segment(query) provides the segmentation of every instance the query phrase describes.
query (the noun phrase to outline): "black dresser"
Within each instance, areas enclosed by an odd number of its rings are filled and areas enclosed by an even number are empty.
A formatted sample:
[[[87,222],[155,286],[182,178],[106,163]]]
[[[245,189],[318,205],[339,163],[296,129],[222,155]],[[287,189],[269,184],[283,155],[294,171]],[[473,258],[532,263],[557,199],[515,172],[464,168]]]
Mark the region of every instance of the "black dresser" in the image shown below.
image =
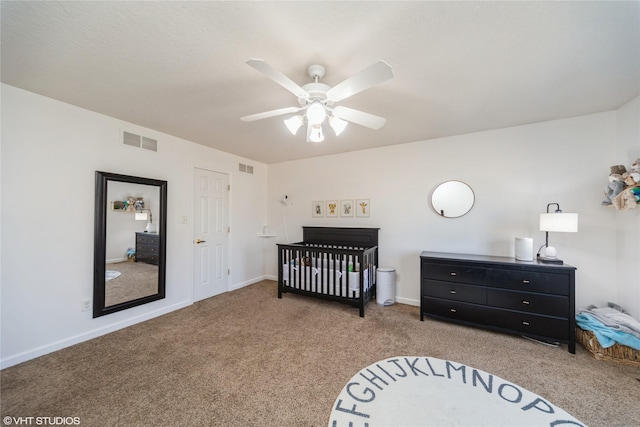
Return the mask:
[[[426,316],[507,333],[522,335],[548,342],[560,342],[568,344],[568,351],[575,354],[575,267],[567,265],[544,264],[536,261],[530,262],[518,261],[514,258],[432,252],[421,252],[421,321]]]
[[[160,238],[159,234],[155,233],[136,232],[136,256],[135,258],[136,262],[143,262],[151,264],[158,265],[159,261],[159,256]]]

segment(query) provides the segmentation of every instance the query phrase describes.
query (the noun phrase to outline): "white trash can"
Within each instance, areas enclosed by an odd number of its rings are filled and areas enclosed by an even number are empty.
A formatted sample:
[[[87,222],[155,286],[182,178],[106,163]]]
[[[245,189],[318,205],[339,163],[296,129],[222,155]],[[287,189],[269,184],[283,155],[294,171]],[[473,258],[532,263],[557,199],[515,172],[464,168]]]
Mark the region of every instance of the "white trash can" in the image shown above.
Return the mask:
[[[386,306],[394,304],[395,300],[395,296],[396,274],[395,269],[389,268],[378,268],[377,271],[376,289],[377,295],[377,304],[380,305]]]

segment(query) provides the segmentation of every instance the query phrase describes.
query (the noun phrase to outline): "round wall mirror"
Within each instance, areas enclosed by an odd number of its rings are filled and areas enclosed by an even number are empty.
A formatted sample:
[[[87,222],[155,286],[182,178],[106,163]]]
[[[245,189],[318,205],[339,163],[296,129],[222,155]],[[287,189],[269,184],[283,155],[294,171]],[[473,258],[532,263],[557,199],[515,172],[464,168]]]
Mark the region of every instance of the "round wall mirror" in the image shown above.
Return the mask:
[[[453,180],[444,182],[437,186],[433,192],[431,198],[431,203],[434,210],[441,216],[449,218],[456,218],[464,215],[470,211],[474,203],[475,199],[472,189],[465,183],[460,181]]]

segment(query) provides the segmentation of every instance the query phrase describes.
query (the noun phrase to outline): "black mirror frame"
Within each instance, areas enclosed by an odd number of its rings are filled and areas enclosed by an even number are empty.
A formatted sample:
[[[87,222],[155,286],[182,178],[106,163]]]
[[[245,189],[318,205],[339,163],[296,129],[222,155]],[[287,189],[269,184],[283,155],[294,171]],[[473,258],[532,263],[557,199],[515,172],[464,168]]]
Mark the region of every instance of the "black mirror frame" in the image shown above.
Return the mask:
[[[166,235],[167,213],[167,181],[96,171],[95,192],[94,258],[93,319],[102,316],[165,298],[166,282]],[[159,187],[160,193],[158,233],[160,237],[158,271],[158,293],[133,300],[105,307],[106,233],[107,226],[106,221],[106,215],[108,206],[107,195],[107,185],[108,181],[114,181],[155,186]]]

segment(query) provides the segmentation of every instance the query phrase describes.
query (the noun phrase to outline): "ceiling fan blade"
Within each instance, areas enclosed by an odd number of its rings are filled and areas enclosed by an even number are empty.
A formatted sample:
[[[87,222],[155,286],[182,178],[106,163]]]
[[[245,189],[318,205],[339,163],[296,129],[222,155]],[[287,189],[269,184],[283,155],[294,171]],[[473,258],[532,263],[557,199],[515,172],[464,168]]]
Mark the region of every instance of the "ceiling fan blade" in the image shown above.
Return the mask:
[[[245,62],[255,69],[261,72],[286,89],[298,97],[307,98],[309,95],[305,90],[279,71],[276,70],[269,65],[264,61],[260,59],[250,59]]]
[[[370,87],[390,79],[394,77],[392,67],[383,61],[378,61],[367,68],[347,79],[330,89],[327,93],[327,98],[335,102],[337,102],[360,92]]]
[[[386,119],[378,116],[346,107],[340,106],[333,107],[333,114],[338,118],[364,126],[376,130],[382,127],[386,123]]]
[[[241,117],[241,121],[250,122],[263,119],[296,112],[300,111],[303,108],[295,107],[289,107],[285,108],[263,112]]]

